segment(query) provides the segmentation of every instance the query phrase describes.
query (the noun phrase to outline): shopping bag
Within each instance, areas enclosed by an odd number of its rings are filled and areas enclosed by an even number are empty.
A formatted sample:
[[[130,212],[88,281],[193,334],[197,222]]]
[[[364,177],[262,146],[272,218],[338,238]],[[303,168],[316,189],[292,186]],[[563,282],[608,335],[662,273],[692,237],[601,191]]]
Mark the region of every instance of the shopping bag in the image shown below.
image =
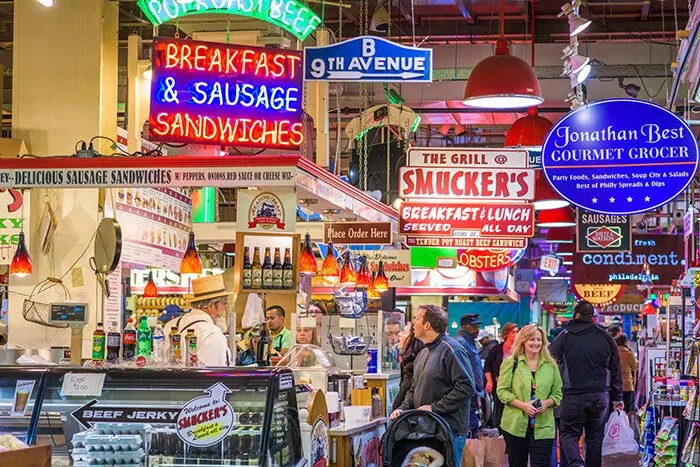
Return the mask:
[[[504,438],[479,438],[475,439],[467,439],[463,453],[461,467],[501,467],[504,459],[506,446]]]
[[[258,294],[251,293],[248,296],[245,307],[244,313],[242,317],[242,328],[247,329],[251,328],[266,321],[262,300]]]
[[[630,425],[628,417],[622,410],[618,409],[612,413],[605,427],[605,431],[602,449],[602,455],[604,456],[616,454],[635,453],[638,451],[639,447],[634,437],[634,432]]]

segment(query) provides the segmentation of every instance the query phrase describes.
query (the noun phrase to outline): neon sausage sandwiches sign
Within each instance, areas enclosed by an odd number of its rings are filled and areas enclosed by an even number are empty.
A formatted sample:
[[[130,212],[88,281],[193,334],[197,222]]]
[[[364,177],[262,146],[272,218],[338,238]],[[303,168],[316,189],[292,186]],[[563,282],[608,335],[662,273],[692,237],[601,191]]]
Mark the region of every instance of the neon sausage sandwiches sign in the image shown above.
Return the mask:
[[[302,124],[302,65],[300,52],[176,39],[156,38],[153,44],[151,99],[149,123],[150,138],[155,141],[282,149],[298,148],[303,141]]]

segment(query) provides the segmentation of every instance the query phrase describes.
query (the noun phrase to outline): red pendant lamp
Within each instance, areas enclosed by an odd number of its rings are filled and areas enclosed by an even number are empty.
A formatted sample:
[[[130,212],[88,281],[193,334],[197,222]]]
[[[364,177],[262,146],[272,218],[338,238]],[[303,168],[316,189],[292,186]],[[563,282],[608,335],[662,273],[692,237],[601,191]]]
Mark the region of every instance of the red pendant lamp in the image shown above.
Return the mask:
[[[566,207],[570,205],[569,201],[565,200],[557,193],[554,190],[539,170],[536,176],[535,193],[535,197],[533,204],[535,210],[548,210]]]
[[[25,277],[32,274],[33,268],[30,256],[26,246],[24,231],[19,232],[17,248],[12,260],[10,267],[10,274],[17,277]]]
[[[565,227],[574,227],[576,224],[572,210],[568,207],[563,207],[559,208],[539,211],[536,223],[538,227],[546,228]]]
[[[202,274],[202,264],[195,242],[195,235],[193,231],[190,231],[187,248],[183,256],[180,267],[180,275],[189,274]]]
[[[553,125],[551,121],[543,117],[538,115],[537,107],[532,106],[528,110],[528,115],[520,118],[514,122],[506,134],[505,141],[505,147],[521,147],[530,150],[534,150],[541,151],[546,136]]]
[[[469,106],[488,109],[506,109],[525,108],[541,104],[544,100],[539,82],[531,66],[523,60],[510,54],[508,43],[504,35],[505,14],[504,9],[504,1],[501,0],[499,14],[500,32],[501,36],[497,42],[495,55],[480,61],[471,72],[465,90],[463,103]]]
[[[572,243],[574,242],[575,233],[575,229],[572,227],[561,227],[559,228],[552,228],[548,229],[546,236],[546,242],[559,244]]]
[[[376,292],[381,293],[387,291],[389,287],[388,279],[384,271],[383,261],[379,262],[378,270],[377,274],[373,281],[373,285]]]
[[[300,274],[308,274],[315,275],[317,272],[317,262],[311,245],[311,241],[310,234],[306,232],[304,243],[300,255]]]
[[[346,251],[344,258],[343,267],[340,274],[340,286],[355,286],[357,279],[357,275],[350,256],[350,252]]]
[[[362,256],[359,270],[357,274],[356,284],[355,287],[358,288],[366,288],[370,286],[372,282],[373,278],[367,262],[367,256]]]
[[[332,241],[328,243],[328,250],[325,258],[323,262],[322,267],[321,274],[324,279],[331,281],[337,280],[340,276],[340,271],[338,263],[335,254]]]
[[[159,294],[158,293],[157,287],[153,279],[152,271],[150,271],[148,280],[143,293],[143,298],[158,298]]]

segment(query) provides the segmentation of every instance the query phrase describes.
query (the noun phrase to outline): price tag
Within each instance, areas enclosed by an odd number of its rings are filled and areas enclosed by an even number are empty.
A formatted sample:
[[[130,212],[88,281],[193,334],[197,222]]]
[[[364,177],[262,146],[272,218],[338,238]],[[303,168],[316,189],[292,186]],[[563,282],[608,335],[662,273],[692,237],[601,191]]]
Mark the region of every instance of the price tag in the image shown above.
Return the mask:
[[[339,327],[342,328],[348,328],[353,329],[355,328],[356,320],[351,318],[347,318],[341,317],[339,319]]]
[[[105,377],[105,373],[71,373],[73,372],[65,374],[61,391],[61,396],[101,396]]]
[[[316,323],[316,318],[312,317],[305,317],[299,319],[299,323],[298,325],[299,327],[308,328],[316,328],[317,322]]]

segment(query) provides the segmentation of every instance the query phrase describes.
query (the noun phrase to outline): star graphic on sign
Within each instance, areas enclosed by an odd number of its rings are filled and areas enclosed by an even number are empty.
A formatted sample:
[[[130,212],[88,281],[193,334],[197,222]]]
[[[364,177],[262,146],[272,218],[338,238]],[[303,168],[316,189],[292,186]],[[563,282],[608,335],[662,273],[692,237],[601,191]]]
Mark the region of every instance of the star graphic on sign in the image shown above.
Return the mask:
[[[632,202],[633,200],[633,198],[632,197],[628,197],[627,200],[628,202]]]
[[[598,199],[594,197],[593,199],[592,197],[592,203],[595,204],[597,203]]]
[[[650,197],[648,196],[646,196],[645,199],[646,202],[650,202]]]
[[[614,197],[610,197],[609,201],[610,203],[614,203],[615,202],[615,198]]]

